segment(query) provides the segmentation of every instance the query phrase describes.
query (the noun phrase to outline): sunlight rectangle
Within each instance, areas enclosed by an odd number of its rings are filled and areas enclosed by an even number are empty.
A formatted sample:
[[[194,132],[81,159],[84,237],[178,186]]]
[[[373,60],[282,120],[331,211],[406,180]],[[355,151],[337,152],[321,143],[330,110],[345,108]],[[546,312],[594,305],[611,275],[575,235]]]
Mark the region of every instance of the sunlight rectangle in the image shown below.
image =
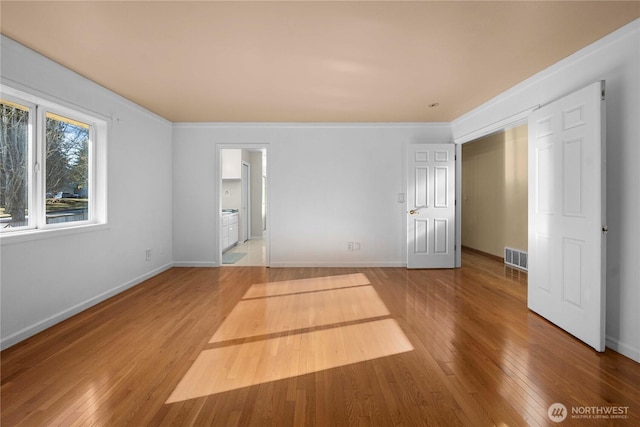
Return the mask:
[[[395,320],[391,319],[380,320],[333,328],[212,349],[201,352],[199,356],[165,403],[172,403],[310,373],[411,351],[413,347],[404,333]]]
[[[244,295],[243,299],[264,297],[316,291],[342,288],[365,285],[369,285],[370,283],[367,277],[362,273],[351,274],[302,279],[254,284],[249,289]]]
[[[372,286],[370,285],[314,292],[300,293],[257,299],[242,300],[234,308],[221,325],[209,342],[212,343],[297,330],[320,326],[373,318],[390,315],[389,311]]]

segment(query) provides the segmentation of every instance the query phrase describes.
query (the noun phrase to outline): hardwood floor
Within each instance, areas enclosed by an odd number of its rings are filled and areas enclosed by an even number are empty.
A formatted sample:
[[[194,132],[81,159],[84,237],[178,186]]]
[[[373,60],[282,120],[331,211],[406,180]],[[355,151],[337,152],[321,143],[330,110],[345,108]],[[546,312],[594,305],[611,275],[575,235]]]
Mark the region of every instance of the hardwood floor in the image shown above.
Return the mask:
[[[640,364],[609,350],[599,354],[526,309],[526,274],[478,254],[464,252],[462,269],[409,271],[401,268],[298,268],[224,267],[215,269],[175,268],[2,352],[1,426],[152,426],[161,425],[228,426],[239,425],[274,426],[381,425],[429,426],[540,425],[640,425]],[[551,423],[546,411],[555,402],[565,405],[569,414],[562,424]],[[618,418],[605,419],[603,414],[616,410]]]

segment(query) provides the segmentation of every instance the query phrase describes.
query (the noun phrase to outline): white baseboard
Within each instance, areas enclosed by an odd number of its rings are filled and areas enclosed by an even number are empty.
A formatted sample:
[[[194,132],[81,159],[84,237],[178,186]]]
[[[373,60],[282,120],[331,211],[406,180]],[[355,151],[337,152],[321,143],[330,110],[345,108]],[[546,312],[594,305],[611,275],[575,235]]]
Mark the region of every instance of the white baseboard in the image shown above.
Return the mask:
[[[607,347],[635,361],[640,363],[640,349],[632,347],[626,344],[622,343],[618,340],[611,337],[606,337],[606,347]]]
[[[16,344],[52,326],[73,316],[134,286],[171,268],[173,264],[169,263],[162,266],[125,283],[82,302],[72,307],[38,322],[0,340],[0,349],[3,350]]]
[[[352,267],[356,268],[379,267],[399,267],[406,268],[406,263],[400,262],[347,262],[343,263],[337,262],[274,262],[272,261],[269,266],[273,268],[294,267]]]
[[[208,268],[215,267],[219,267],[219,263],[217,262],[198,262],[178,261],[180,262],[175,262],[171,265],[174,267],[203,267]]]

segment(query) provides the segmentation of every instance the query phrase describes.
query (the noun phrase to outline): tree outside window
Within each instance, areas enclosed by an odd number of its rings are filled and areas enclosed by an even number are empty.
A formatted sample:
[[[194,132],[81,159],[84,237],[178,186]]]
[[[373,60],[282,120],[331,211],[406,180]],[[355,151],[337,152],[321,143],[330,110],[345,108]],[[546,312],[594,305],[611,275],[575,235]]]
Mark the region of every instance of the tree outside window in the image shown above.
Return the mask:
[[[46,181],[45,186],[47,194],[46,210],[48,223],[60,222],[60,218],[66,219],[71,218],[78,220],[88,220],[88,210],[89,144],[89,125],[50,113],[46,113]]]
[[[8,222],[2,223],[2,227],[15,227],[27,225],[26,218],[28,214],[29,194],[28,172],[29,152],[29,109],[18,104],[2,101],[1,105],[0,154],[0,218],[6,218]]]
[[[41,112],[43,120],[38,123],[44,123],[44,138],[32,146],[31,135],[39,135],[29,129],[35,121],[30,115],[36,113],[34,109],[9,101],[2,100],[0,122],[0,226],[4,231],[21,227],[36,227],[43,223],[50,224],[64,222],[84,221],[89,219],[90,134],[91,127],[85,123],[49,112]],[[44,181],[41,174],[35,174],[31,183],[30,167],[37,171],[44,169]],[[35,207],[30,205],[34,193],[39,198]],[[34,146],[38,153],[30,153]],[[34,216],[41,216],[38,221]]]

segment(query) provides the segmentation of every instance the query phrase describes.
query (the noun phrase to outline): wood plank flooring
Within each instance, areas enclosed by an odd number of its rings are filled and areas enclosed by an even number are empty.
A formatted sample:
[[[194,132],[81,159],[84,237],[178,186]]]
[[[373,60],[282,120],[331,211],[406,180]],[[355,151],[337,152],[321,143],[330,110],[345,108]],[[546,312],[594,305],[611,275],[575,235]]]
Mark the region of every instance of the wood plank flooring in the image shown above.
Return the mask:
[[[401,268],[297,268],[225,267],[216,269],[174,268],[1,353],[1,426],[216,426],[253,425],[257,426],[400,425],[409,426],[640,425],[640,364],[609,350],[599,354],[526,309],[526,274],[478,254],[464,252],[462,269],[409,271]],[[565,405],[569,413],[564,423],[552,423],[546,411],[555,401]],[[626,411],[615,419],[584,412],[622,410]],[[215,387],[233,382],[233,387]]]
[[[372,286],[359,286],[357,287],[298,293],[258,299],[242,300],[237,304],[211,339],[211,343],[305,329],[319,326],[343,324],[347,322],[364,320],[391,314]]]

